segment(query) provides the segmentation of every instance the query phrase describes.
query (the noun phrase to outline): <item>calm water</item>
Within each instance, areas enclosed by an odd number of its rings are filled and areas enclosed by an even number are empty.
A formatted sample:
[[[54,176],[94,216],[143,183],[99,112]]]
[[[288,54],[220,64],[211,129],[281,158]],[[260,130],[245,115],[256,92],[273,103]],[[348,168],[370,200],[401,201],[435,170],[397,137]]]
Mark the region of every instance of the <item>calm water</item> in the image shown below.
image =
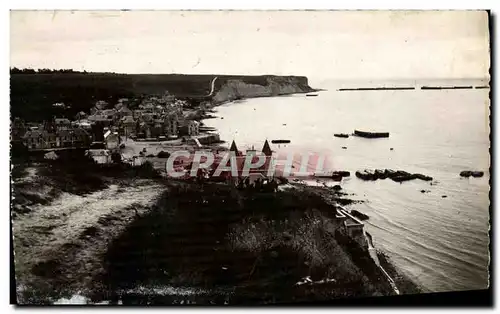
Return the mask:
[[[384,168],[399,169],[433,176],[437,184],[415,180],[401,184],[388,180],[365,182],[353,176],[342,182],[345,192],[356,194],[353,198],[366,201],[354,207],[370,216],[366,228],[374,237],[375,245],[386,252],[399,267],[426,290],[435,291],[464,290],[486,288],[488,284],[489,244],[489,112],[488,89],[468,90],[362,91],[337,92],[337,87],[379,85],[379,82],[311,82],[314,87],[327,88],[316,97],[300,95],[270,98],[257,98],[218,107],[217,114],[225,119],[208,119],[205,123],[218,129],[223,139],[229,142],[234,139],[241,150],[254,146],[260,149],[265,139],[290,139],[292,144],[271,147],[274,151],[314,152],[328,155],[331,169],[355,171],[366,168]],[[335,138],[334,133],[352,133],[354,129],[391,132],[389,139]],[[477,169],[485,171],[485,177],[466,179],[458,177],[461,170]],[[481,81],[467,82],[448,81],[444,82],[395,82],[404,85],[441,83],[484,85]],[[422,189],[431,191],[422,195]],[[394,82],[382,82],[388,86]]]

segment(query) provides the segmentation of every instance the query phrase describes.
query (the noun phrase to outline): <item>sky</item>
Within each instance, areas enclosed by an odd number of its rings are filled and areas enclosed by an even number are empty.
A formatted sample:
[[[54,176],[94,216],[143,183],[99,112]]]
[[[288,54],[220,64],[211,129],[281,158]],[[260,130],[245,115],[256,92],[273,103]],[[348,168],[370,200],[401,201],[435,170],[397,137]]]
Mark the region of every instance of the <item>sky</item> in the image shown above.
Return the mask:
[[[102,11],[11,11],[10,28],[10,67],[53,68],[70,68],[83,71],[130,73],[166,73],[302,75],[320,79],[412,78],[485,78],[489,73],[489,43],[488,14],[483,11]]]

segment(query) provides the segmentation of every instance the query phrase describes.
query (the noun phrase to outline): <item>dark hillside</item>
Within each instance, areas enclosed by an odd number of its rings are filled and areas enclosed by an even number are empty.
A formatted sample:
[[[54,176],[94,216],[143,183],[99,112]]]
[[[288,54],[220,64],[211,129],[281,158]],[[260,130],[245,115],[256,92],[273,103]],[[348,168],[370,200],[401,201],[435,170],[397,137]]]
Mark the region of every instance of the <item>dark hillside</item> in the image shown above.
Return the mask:
[[[162,94],[168,91],[180,98],[209,99],[204,97],[210,93],[211,82],[214,77],[218,77],[215,86],[216,91],[229,80],[240,80],[246,83],[265,86],[268,82],[267,78],[275,76],[245,76],[211,75],[157,74],[125,74],[103,73],[83,73],[73,72],[71,73],[13,73],[10,78],[11,96],[11,117],[19,117],[31,121],[39,121],[50,118],[54,115],[72,117],[81,110],[86,112],[99,100],[105,100],[114,105],[119,98],[135,98],[144,95]],[[65,110],[52,107],[52,104],[62,102],[72,107]],[[303,78],[306,86],[307,79]]]

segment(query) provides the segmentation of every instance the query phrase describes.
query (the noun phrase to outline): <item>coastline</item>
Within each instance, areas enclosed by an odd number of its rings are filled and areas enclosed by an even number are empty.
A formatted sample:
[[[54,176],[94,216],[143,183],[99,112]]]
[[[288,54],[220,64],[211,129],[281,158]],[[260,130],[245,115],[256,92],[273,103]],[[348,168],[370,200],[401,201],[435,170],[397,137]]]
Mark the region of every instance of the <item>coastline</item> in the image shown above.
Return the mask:
[[[399,290],[398,294],[414,294],[423,293],[424,289],[419,285],[413,281],[403,272],[394,265],[387,253],[378,248],[373,245],[372,238],[370,234],[366,231],[366,235],[375,252],[374,260],[383,271],[388,278],[388,282],[392,282],[392,286],[396,288],[395,291]],[[294,182],[292,185],[314,190],[319,194],[325,203],[328,203],[332,201],[331,193],[336,195],[335,203],[336,201],[336,206],[350,206],[362,201],[356,201],[352,199],[343,197],[350,194],[337,190],[333,191],[332,189],[325,186],[309,185],[305,182]],[[291,93],[283,95],[273,96],[267,96],[251,97],[235,100],[228,100],[222,103],[216,103],[208,108],[209,116],[200,120],[201,122],[205,119],[217,118],[215,108],[220,105],[234,103],[232,102],[243,100],[262,97],[277,97],[298,94],[306,94],[312,92],[317,92],[326,91],[326,89],[317,89],[311,88],[311,91],[307,92],[303,92]],[[214,127],[213,131],[217,131]],[[220,141],[224,141],[222,137]]]
[[[168,273],[176,273],[160,280],[164,287],[176,287],[166,298],[172,302],[177,302],[185,297],[179,289],[187,285],[198,291],[207,287],[200,286],[201,280],[211,280],[214,287],[202,296],[194,294],[195,302],[218,302],[234,304],[266,303],[268,299],[290,301],[326,300],[350,296],[392,295],[391,288],[378,274],[366,251],[350,251],[354,246],[338,233],[338,221],[331,215],[337,201],[352,202],[345,193],[326,188],[291,183],[296,191],[281,191],[278,196],[256,194],[263,204],[279,208],[276,214],[253,204],[254,194],[233,190],[215,183],[197,184],[170,180],[159,183],[158,179],[141,183],[134,181],[142,176],[136,170],[125,174],[105,173],[103,169],[89,169],[88,174],[93,175],[92,184],[107,177],[106,183],[82,192],[78,191],[80,181],[61,181],[59,177],[69,169],[52,174],[51,181],[56,190],[73,186],[76,190],[64,190],[53,194],[53,198],[39,200],[32,196],[14,214],[16,257],[23,264],[16,263],[16,277],[24,279],[18,281],[18,288],[23,287],[21,303],[53,303],[71,297],[77,290],[91,297],[93,303],[106,301],[117,297],[117,291],[122,291],[121,298],[147,298],[154,295],[124,288],[138,283],[128,278],[133,270],[150,267],[143,262],[132,259],[124,272],[119,262],[131,257],[123,256],[122,250],[133,252],[155,248],[159,253],[166,248],[158,247],[157,236],[151,237],[150,228],[166,243],[170,243],[182,253],[184,248],[174,243],[178,237],[164,230],[175,230],[183,235],[184,241],[196,248],[196,241],[207,238],[215,241],[206,244],[204,258],[209,258],[214,252],[221,251],[219,270],[210,269],[201,275],[195,270],[203,265],[193,264],[191,269],[184,269],[186,262],[175,257],[172,265],[163,265],[161,260],[151,259],[157,269],[168,269]],[[272,273],[266,273],[265,263],[261,265],[261,259],[271,264],[274,271],[298,255],[302,261],[280,279],[274,278]],[[235,206],[252,211],[261,210],[258,215],[234,212],[228,207],[224,213],[219,212],[217,206],[223,206],[219,194],[232,198]],[[199,207],[186,203],[194,194],[211,200],[205,217],[197,218]],[[110,202],[108,211],[94,211],[96,215],[86,215],[79,206],[68,204],[70,198],[89,208],[99,208],[103,203]],[[251,244],[237,236],[227,243],[226,233],[219,234],[216,229],[233,231],[232,236],[245,232],[257,240]],[[176,205],[168,202],[166,196],[175,198],[177,203],[192,209],[191,216],[176,212]],[[232,281],[224,281],[226,262],[236,268]],[[317,240],[300,226],[315,228],[325,236]],[[258,296],[258,291],[272,284],[275,295]],[[37,259],[31,257],[30,243],[38,243]],[[338,286],[328,281],[332,275],[347,281]],[[237,285],[244,273],[253,278],[243,286]],[[140,278],[158,278],[159,273],[144,273],[140,270]],[[297,285],[300,278],[314,279],[313,285]],[[234,266],[241,253],[247,266],[240,268]],[[220,227],[198,231],[199,225],[206,226],[207,220],[209,224]],[[129,200],[118,206],[112,205],[116,197]],[[279,292],[284,287],[277,284],[285,278],[288,285],[285,293]],[[46,208],[56,208],[61,216],[50,215]],[[69,234],[68,229],[77,232],[77,238],[60,236]],[[44,179],[44,174],[35,172],[34,181]],[[200,117],[211,111],[220,103],[203,110]],[[218,291],[224,291],[225,296],[217,300]],[[121,180],[117,187],[109,184],[117,179]],[[300,204],[291,212],[288,204]],[[134,242],[141,235],[148,241]],[[185,219],[189,217],[196,217],[194,223]],[[145,202],[130,202],[137,197]],[[323,222],[318,227],[314,221],[318,219]],[[30,180],[21,183],[29,188]],[[337,256],[342,256],[341,261],[334,261]],[[131,193],[127,199],[122,192]],[[141,191],[131,191],[137,186]],[[43,188],[39,194],[47,194]],[[268,239],[273,239],[269,248]],[[146,191],[155,190],[154,195]],[[59,168],[53,164],[52,170]],[[187,254],[184,259],[193,257]]]

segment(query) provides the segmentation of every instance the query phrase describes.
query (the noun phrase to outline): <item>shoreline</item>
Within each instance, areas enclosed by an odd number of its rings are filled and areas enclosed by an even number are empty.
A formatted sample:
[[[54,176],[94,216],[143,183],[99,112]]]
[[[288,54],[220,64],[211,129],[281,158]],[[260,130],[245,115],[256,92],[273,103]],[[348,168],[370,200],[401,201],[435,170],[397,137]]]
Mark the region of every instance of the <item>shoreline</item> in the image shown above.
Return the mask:
[[[303,250],[305,261],[283,276],[291,280],[284,294],[276,289],[273,296],[287,302],[292,300],[307,301],[307,296],[324,300],[337,297],[348,286],[318,283],[329,278],[329,268],[321,262],[324,258],[330,259],[339,254],[345,258],[336,267],[346,268],[334,276],[359,276],[360,271],[376,281],[373,267],[365,268],[362,251],[346,254],[346,244],[340,244],[335,220],[330,209],[337,198],[346,197],[344,192],[292,183],[292,190],[285,189],[277,194],[271,194],[240,191],[235,194],[227,184],[207,183],[202,187],[197,183],[180,180],[160,180],[139,179],[126,175],[122,181],[110,180],[108,185],[81,195],[66,192],[43,204],[31,206],[28,214],[19,214],[14,218],[16,251],[16,273],[21,303],[51,303],[73,299],[77,290],[93,303],[108,302],[117,297],[125,304],[130,304],[132,298],[140,299],[159,298],[158,304],[187,300],[203,304],[217,300],[217,304],[247,304],[249,294],[257,293],[254,297],[266,303],[266,297],[259,295],[261,281],[275,282],[270,274],[260,273],[265,270],[251,270],[256,258],[264,258],[270,262],[279,256],[278,267]],[[135,282],[132,269],[149,269],[142,259],[138,260],[123,254],[127,252],[148,252],[152,249],[155,253],[146,260],[158,264],[154,270],[168,269],[172,274],[161,280],[163,289],[167,289],[167,295],[154,295],[156,288],[146,281]],[[194,264],[187,269],[182,255],[187,245],[197,251],[197,256],[203,260],[214,254],[225,252],[215,264]],[[301,233],[313,227],[317,219],[324,222],[317,227],[329,236],[321,240],[313,240],[312,235]],[[224,276],[219,270],[212,274],[216,266],[235,270],[234,283],[218,283]],[[299,279],[310,275],[318,284],[294,288]],[[365,284],[359,283],[360,292],[348,292],[354,296],[371,296],[375,291],[370,292]],[[252,273],[257,277],[243,287],[239,287],[240,275]],[[273,211],[266,210],[251,200],[256,197],[267,203],[273,199]],[[201,207],[189,201],[194,196],[209,200],[210,207]],[[384,291],[379,295],[392,295],[384,283],[374,281],[376,291]],[[160,266],[163,260],[153,257],[163,251],[174,264]],[[45,180],[37,170],[27,169],[28,176],[36,180]],[[251,233],[257,242],[250,243],[237,235]],[[308,241],[321,241],[323,249],[316,252]],[[38,242],[36,251],[19,249],[34,241]],[[202,265],[213,269],[201,276],[195,270]],[[276,243],[268,248],[265,240],[269,236],[275,238]],[[214,284],[203,286],[200,281],[206,275]],[[299,205],[293,214],[287,207],[290,202]],[[169,243],[174,246],[166,251],[157,244]],[[233,206],[251,206],[245,210],[234,211]],[[163,278],[158,274],[144,274],[145,278]],[[196,244],[212,237],[216,237],[200,247]],[[175,204],[182,204],[183,211],[175,211]],[[154,234],[160,234],[162,241],[156,242]],[[200,292],[186,295],[184,289]],[[90,215],[89,208],[96,208],[95,215]],[[131,265],[122,269],[123,260]],[[28,179],[15,180],[26,185]],[[121,199],[120,206],[115,206],[116,198]],[[75,199],[74,206],[68,203],[69,199]],[[79,204],[87,204],[84,212]],[[355,264],[351,260],[350,254],[355,257]],[[240,256],[247,256],[239,263]],[[100,209],[109,202],[105,210]],[[328,263],[339,263],[333,259]],[[140,197],[145,203],[137,202]],[[184,245],[176,244],[179,239]],[[69,236],[76,232],[77,237]]]
[[[233,99],[229,99],[221,101],[215,102],[217,101],[211,102],[210,108],[214,108],[219,106],[237,101],[242,101],[250,99],[259,98],[265,98],[280,97],[293,95],[298,94],[307,94],[312,92],[316,92],[327,91],[324,89],[320,89],[310,88],[310,90],[306,91],[302,91],[286,93],[274,95],[251,96],[244,96]]]
[[[159,252],[163,250],[152,235],[158,233],[163,240],[183,252],[185,245],[177,247],[176,240],[168,230],[182,233],[182,239],[193,246],[202,239],[215,240],[201,247],[205,253],[197,252],[198,256],[207,258],[218,251],[226,252],[220,256],[219,265],[212,264],[204,275],[196,274],[197,267],[208,267],[192,263],[190,270],[174,255],[168,255],[174,264],[166,265],[152,257],[151,262],[158,263],[155,270],[164,269],[177,274],[161,280],[164,287],[178,287],[166,298],[172,302],[182,300],[183,296],[179,287],[202,288],[199,281],[207,275],[213,282],[207,297],[194,296],[200,303],[208,302],[220,290],[234,289],[216,302],[244,304],[253,298],[265,303],[266,298],[283,298],[284,302],[295,300],[308,301],[307,297],[323,299],[337,298],[345,293],[352,296],[391,295],[390,286],[377,279],[376,270],[361,251],[349,251],[354,248],[338,231],[337,220],[331,216],[331,208],[345,193],[328,188],[292,183],[295,191],[282,191],[274,195],[241,191],[234,193],[229,186],[215,183],[198,184],[173,180],[146,183],[146,190],[157,190],[155,195],[146,196],[144,204],[134,202],[109,207],[110,211],[95,211],[97,217],[83,211],[80,205],[71,206],[64,200],[75,199],[86,208],[100,208],[104,202],[113,202],[117,197],[123,200],[126,194],[131,201],[139,197],[127,189],[141,187],[133,181],[139,179],[133,171],[124,176],[119,186],[110,190],[110,182],[117,181],[112,172],[107,184],[97,186],[81,194],[76,190],[63,191],[36,205],[26,205],[14,216],[16,251],[16,270],[19,288],[32,284],[32,290],[19,291],[24,298],[24,302],[51,303],[74,296],[76,291],[82,291],[95,302],[108,301],[117,297],[117,291],[123,291],[121,298],[151,298],[146,291],[141,297],[136,290],[125,289],[135,277],[129,278],[136,268],[144,279],[161,278],[160,274],[143,272],[148,266],[143,261],[122,255],[124,251],[139,252],[153,248]],[[264,259],[270,263],[278,258],[277,269],[299,253],[305,264],[297,264],[290,272],[281,274],[289,281],[285,294],[276,289],[274,295],[264,296],[258,294],[264,284],[275,284],[285,279],[273,280],[272,273],[267,274],[257,260]],[[372,288],[360,281],[353,286],[334,284],[295,288],[294,283],[302,277],[313,276],[317,282],[328,279],[332,270],[330,264],[341,268],[335,276],[359,278],[360,274],[368,274],[372,281]],[[313,227],[316,218],[323,222],[320,228],[327,238],[314,240],[310,234],[301,234],[303,226]],[[253,213],[235,212],[231,206],[220,212],[219,207],[231,204],[220,203],[219,193],[233,199],[234,206],[251,208]],[[78,181],[66,183],[60,181],[59,176],[68,174],[66,169],[53,174],[52,184],[80,188]],[[194,195],[211,200],[208,208],[186,202]],[[234,267],[233,284],[218,282],[225,277],[223,272]],[[237,286],[243,273],[257,276],[244,287]],[[264,211],[251,200],[258,197],[275,210]],[[39,242],[37,255],[41,260],[29,257],[32,252],[23,248]],[[250,244],[236,235],[249,231],[257,241]],[[106,176],[104,168],[87,171],[96,178],[102,179]],[[27,175],[39,180],[47,180],[45,176],[30,170]],[[183,205],[191,216],[175,211],[176,202]],[[288,212],[288,202],[302,204],[293,212]],[[78,233],[77,239],[65,237],[67,229]],[[47,208],[57,208],[60,216],[48,214]],[[267,248],[267,237],[275,238],[273,246]],[[246,256],[241,266],[234,266],[240,256]],[[339,255],[344,256],[341,263],[330,258]],[[121,271],[120,261],[131,264]],[[30,181],[21,181],[27,189],[31,188]],[[219,226],[220,227],[199,230],[200,226]],[[236,237],[228,242],[226,232]],[[310,197],[318,208],[310,208]],[[208,209],[206,218],[197,216]],[[69,172],[82,168],[74,164]],[[316,245],[325,246],[322,250],[314,249]],[[262,210],[258,215],[253,214],[256,209]],[[164,254],[174,254],[178,251],[168,251]],[[171,205],[170,196],[177,200]],[[134,243],[136,238],[147,239]],[[318,244],[305,244],[312,240]],[[146,280],[143,285],[151,287]],[[133,282],[133,286],[138,287],[138,282]],[[115,193],[125,193],[122,197]],[[252,231],[256,227],[262,231]],[[33,203],[39,200],[30,198]],[[79,221],[78,226],[71,225]],[[323,264],[325,258],[329,263]]]
[[[366,236],[373,249],[376,253],[376,257],[373,257],[374,262],[377,263],[380,268],[387,277],[392,286],[399,295],[402,291],[402,294],[423,293],[423,288],[413,281],[393,264],[387,254],[374,246],[373,244],[371,235],[366,231]],[[329,197],[324,195],[331,192],[332,187],[320,186],[307,184],[305,181],[301,180],[300,182],[289,183],[294,186],[300,186],[315,189],[317,190],[325,202],[330,202]],[[336,205],[343,206],[347,205],[349,206],[362,201],[358,201],[348,198],[340,198],[339,196],[345,196],[350,194],[341,191],[340,189],[336,191],[338,200]],[[253,98],[261,98],[259,97],[249,97],[242,99],[227,101],[222,104],[229,104],[236,101],[245,100]],[[216,104],[207,109],[211,114],[216,113],[214,108],[221,104]],[[286,95],[301,94],[306,94],[310,92],[302,92],[298,93],[292,93]],[[285,95],[281,95],[277,96],[261,96],[264,97],[274,97],[287,96]],[[325,90],[318,89],[314,89],[315,92]],[[207,119],[214,118],[218,118],[215,116],[211,116]],[[396,288],[399,286],[403,287],[400,289]],[[213,128],[216,133],[217,129]]]

